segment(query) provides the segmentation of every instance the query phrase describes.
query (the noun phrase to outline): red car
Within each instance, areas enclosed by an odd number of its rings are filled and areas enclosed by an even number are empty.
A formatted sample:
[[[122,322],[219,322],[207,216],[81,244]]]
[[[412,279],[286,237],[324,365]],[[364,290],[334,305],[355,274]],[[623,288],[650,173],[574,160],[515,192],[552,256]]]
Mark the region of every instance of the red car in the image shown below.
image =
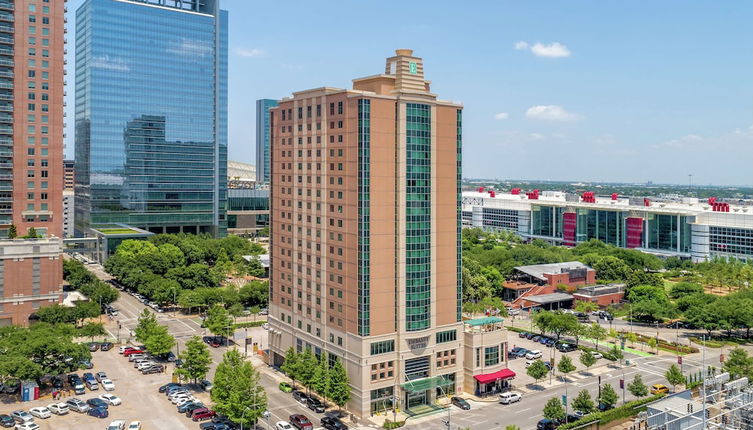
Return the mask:
[[[126,349],[123,354],[125,357],[129,356],[133,354],[141,354],[145,353],[145,351],[138,349]]]
[[[311,421],[305,416],[301,414],[294,414],[289,416],[289,420],[290,424],[299,430],[313,430],[314,427]]]
[[[198,421],[207,419],[212,417],[216,415],[215,411],[209,410],[206,408],[198,408],[200,409],[195,409],[191,414],[191,419],[194,421]]]

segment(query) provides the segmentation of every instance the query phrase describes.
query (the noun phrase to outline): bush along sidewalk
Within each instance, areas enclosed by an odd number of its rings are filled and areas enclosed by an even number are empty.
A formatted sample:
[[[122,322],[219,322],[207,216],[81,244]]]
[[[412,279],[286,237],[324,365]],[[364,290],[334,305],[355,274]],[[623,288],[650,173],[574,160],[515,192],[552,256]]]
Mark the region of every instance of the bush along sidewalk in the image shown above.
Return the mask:
[[[662,398],[665,394],[658,394],[653,396],[635,400],[628,402],[624,405],[604,412],[596,412],[585,416],[577,421],[560,426],[557,430],[566,430],[578,428],[585,424],[597,422],[601,425],[609,423],[613,421],[633,416],[647,409],[646,405]]]
[[[263,325],[268,322],[267,321],[260,321],[246,322],[233,324],[234,329],[244,328],[259,327]]]

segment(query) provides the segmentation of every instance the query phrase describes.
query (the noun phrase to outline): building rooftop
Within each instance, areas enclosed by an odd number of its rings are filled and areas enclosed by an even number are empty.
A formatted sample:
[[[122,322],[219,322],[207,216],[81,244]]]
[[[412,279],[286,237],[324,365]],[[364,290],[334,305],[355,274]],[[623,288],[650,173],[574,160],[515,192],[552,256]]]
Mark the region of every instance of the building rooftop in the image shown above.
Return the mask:
[[[519,266],[515,267],[516,270],[543,281],[548,281],[544,274],[557,274],[566,272],[573,269],[588,269],[590,268],[581,262],[573,261],[571,262],[555,263],[524,266]]]
[[[573,296],[569,294],[565,293],[551,293],[541,295],[529,296],[525,297],[525,300],[536,303],[541,304],[546,304],[555,303],[563,301],[572,300]]]
[[[94,232],[104,236],[129,236],[140,237],[154,235],[151,232],[134,227],[123,224],[108,224],[91,227],[91,230]]]
[[[592,297],[610,294],[614,294],[624,292],[625,284],[619,283],[614,284],[600,285],[583,287],[579,288],[574,294],[575,295],[589,296]]]
[[[493,324],[497,323],[501,323],[505,320],[503,318],[494,316],[485,317],[467,320],[463,321],[464,324],[472,326],[477,326]]]
[[[677,416],[683,415],[683,416],[689,413],[689,405],[691,405],[693,413],[697,413],[702,411],[703,406],[700,402],[675,395],[673,395],[649,405],[649,408],[660,411],[668,411]]]

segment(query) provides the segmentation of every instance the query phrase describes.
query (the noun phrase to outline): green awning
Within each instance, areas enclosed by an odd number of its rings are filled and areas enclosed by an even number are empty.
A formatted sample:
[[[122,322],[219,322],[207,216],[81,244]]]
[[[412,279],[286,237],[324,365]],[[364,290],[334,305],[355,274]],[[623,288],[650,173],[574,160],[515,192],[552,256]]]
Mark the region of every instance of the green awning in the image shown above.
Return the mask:
[[[475,326],[488,325],[497,323],[501,323],[505,320],[503,318],[494,316],[489,316],[491,317],[486,317],[474,319],[463,321],[464,324],[469,325],[475,327]]]
[[[441,376],[429,377],[410,381],[403,384],[401,386],[405,391],[410,392],[415,392],[424,391],[435,388],[450,385],[454,382],[448,377],[443,375]]]

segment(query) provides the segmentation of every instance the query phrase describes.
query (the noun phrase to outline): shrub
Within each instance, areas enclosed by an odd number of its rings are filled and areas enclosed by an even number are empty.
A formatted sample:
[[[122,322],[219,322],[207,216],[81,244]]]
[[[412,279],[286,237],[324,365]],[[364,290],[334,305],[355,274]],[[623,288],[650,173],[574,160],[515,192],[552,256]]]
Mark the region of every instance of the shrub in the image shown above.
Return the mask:
[[[260,321],[246,322],[233,324],[233,327],[237,329],[240,328],[244,328],[257,327],[261,326],[267,322],[267,321],[262,320]]]
[[[598,412],[592,413],[584,417],[577,421],[560,426],[557,430],[568,430],[578,428],[587,423],[598,422],[603,425],[613,421],[633,416],[646,409],[645,405],[660,399],[665,395],[659,394],[653,396],[629,402],[622,406],[603,412]]]
[[[383,425],[383,428],[389,430],[399,428],[405,425],[405,421],[394,421],[394,422],[388,419],[387,419]]]

